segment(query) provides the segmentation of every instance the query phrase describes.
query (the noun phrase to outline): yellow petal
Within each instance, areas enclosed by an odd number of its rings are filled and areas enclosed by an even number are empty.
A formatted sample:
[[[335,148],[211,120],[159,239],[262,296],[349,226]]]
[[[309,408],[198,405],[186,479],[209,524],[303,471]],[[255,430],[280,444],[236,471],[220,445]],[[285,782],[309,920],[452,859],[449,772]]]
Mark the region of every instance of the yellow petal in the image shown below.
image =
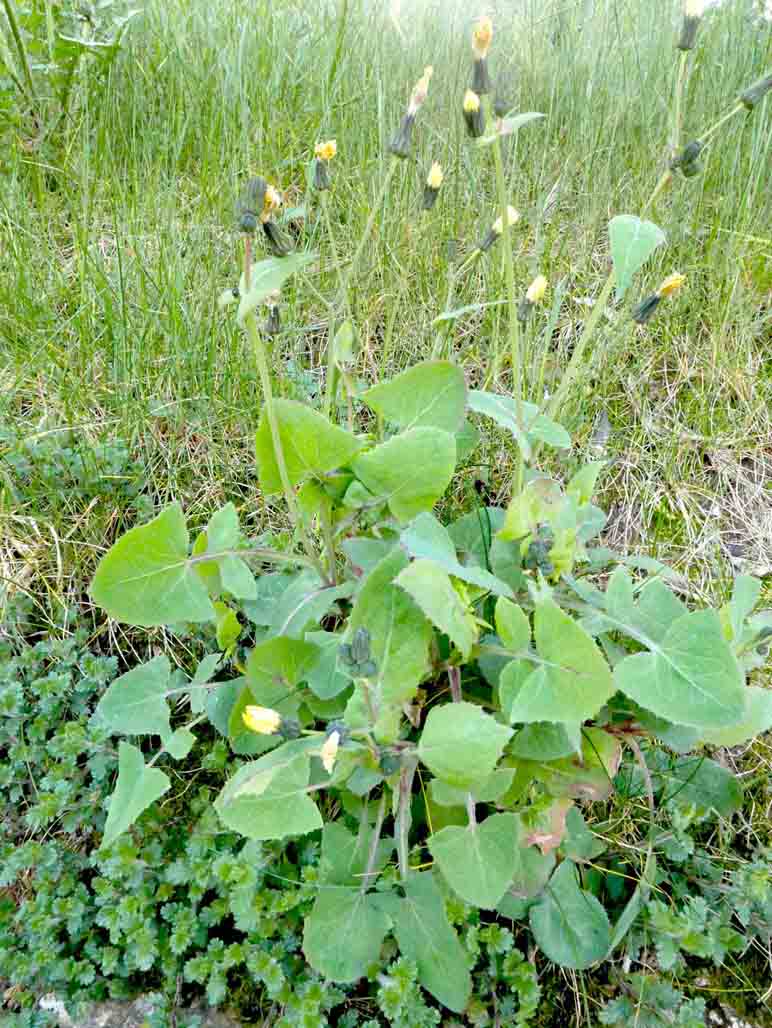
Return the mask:
[[[473,30],[472,37],[472,44],[474,53],[476,58],[481,59],[488,55],[487,54],[491,44],[493,35],[493,25],[489,16],[482,16],[478,20]]]
[[[276,710],[254,705],[247,705],[243,711],[242,718],[245,725],[251,730],[259,734],[271,735],[277,732],[281,724],[281,716]]]
[[[335,138],[315,145],[315,156],[321,160],[328,161],[335,157],[337,152],[337,146]]]
[[[528,301],[533,304],[540,302],[543,298],[548,287],[548,282],[545,276],[539,274],[533,281],[528,288],[526,295]]]
[[[463,102],[463,110],[468,113],[473,113],[478,111],[480,107],[480,97],[470,89],[467,89],[464,95]]]
[[[668,296],[678,291],[686,281],[686,276],[676,272],[667,277],[660,286],[657,294],[662,297]]]
[[[442,184],[443,178],[443,172],[439,162],[434,162],[427,177],[427,185],[430,189],[439,190]]]
[[[322,746],[320,754],[322,763],[328,774],[332,774],[340,742],[340,733],[337,731],[333,731]]]
[[[510,226],[514,225],[520,218],[519,212],[513,206],[507,206],[507,225]],[[499,216],[492,226],[492,230],[496,235],[500,235],[503,231],[503,221],[501,216]]]

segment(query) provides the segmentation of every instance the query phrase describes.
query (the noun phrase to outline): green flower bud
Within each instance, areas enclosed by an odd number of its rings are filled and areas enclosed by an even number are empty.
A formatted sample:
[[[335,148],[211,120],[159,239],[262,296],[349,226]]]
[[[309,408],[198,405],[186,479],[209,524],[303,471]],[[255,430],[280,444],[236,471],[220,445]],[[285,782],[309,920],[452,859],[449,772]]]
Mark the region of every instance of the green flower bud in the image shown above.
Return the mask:
[[[741,94],[739,100],[751,111],[772,88],[772,74],[767,74],[756,81]]]

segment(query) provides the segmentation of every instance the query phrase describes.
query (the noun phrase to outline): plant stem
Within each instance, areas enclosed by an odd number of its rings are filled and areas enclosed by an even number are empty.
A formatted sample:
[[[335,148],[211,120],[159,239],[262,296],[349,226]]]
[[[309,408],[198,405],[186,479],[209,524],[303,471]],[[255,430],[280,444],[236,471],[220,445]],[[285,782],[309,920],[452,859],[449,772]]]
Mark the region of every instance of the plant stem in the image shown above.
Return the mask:
[[[364,893],[369,885],[369,881],[372,876],[377,856],[378,846],[385,814],[386,804],[386,790],[384,789],[381,794],[380,800],[376,817],[376,821],[372,831],[367,865],[364,874],[360,892]]]
[[[379,195],[370,210],[369,216],[356,250],[346,272],[342,275],[338,294],[330,318],[327,345],[327,364],[328,370],[324,406],[324,414],[329,417],[332,409],[335,383],[333,343],[336,323],[335,311],[342,303],[347,302],[350,280],[360,261],[377,217],[387,193],[400,159],[392,155],[391,161],[384,177]]]
[[[451,695],[453,702],[461,702],[462,697],[460,669],[454,666],[449,668],[448,669],[448,673]]]
[[[670,159],[676,156],[679,148],[681,133],[682,103],[687,71],[688,51],[680,51],[680,55],[676,75],[673,109],[673,119],[670,146]]]
[[[413,778],[416,770],[416,761],[406,758],[410,762],[404,764],[400,772],[399,786],[398,810],[395,825],[395,840],[398,856],[400,878],[403,883],[407,879],[409,870],[408,859],[409,847],[408,840],[411,821],[411,814],[410,810]]]
[[[3,5],[9,24],[16,48],[24,79],[29,100],[34,103],[36,96],[28,56],[13,7],[13,0],[3,0]]]
[[[274,407],[270,373],[267,362],[264,347],[259,335],[254,311],[250,311],[244,318],[245,329],[252,343],[262,387],[266,414],[271,434],[276,462],[293,528],[298,532],[304,550],[323,581],[327,581],[327,575],[312,546],[302,519],[293,488],[290,482],[277,419]]]
[[[473,794],[471,793],[467,793],[466,798],[466,805],[469,824],[470,829],[477,826],[476,812],[476,806]]]
[[[508,200],[501,145],[501,138],[497,132],[493,147],[498,200],[502,222],[502,235],[501,242],[504,252],[504,258],[509,320],[509,345],[512,370],[512,389],[515,402],[516,421],[519,429],[523,433],[523,419],[522,396],[523,390],[521,356],[520,328],[517,313],[517,299],[515,291],[514,265],[510,241],[510,228],[507,212]],[[522,488],[523,474],[523,454],[518,446],[513,487],[514,495],[518,495]],[[495,133],[495,121],[491,96],[487,94],[482,97],[487,125],[492,125]],[[494,352],[494,359],[497,369],[499,364],[498,344]]]

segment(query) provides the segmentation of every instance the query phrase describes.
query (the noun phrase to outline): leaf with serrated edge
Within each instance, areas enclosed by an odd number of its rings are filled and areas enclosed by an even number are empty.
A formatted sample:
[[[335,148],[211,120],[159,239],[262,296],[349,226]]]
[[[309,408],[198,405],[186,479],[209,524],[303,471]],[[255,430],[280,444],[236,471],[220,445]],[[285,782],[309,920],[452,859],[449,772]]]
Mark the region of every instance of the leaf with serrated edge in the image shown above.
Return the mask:
[[[512,733],[511,729],[500,724],[478,706],[464,701],[431,708],[428,714],[418,746],[418,757],[438,777],[457,787],[467,787],[488,777],[494,769]]]
[[[170,716],[166,698],[170,680],[170,664],[165,656],[161,655],[135,668],[116,679],[101,698],[96,709],[96,716],[110,732],[128,735],[155,734],[165,737],[170,734]]]
[[[467,903],[486,909],[493,909],[500,902],[512,880],[516,868],[518,847],[520,842],[520,824],[515,814],[494,814],[479,823],[464,828],[452,826],[443,829],[428,838],[428,847],[442,874],[457,894]]]
[[[409,368],[389,381],[376,385],[365,392],[361,398],[365,403],[388,421],[405,430],[422,426],[435,427],[453,434],[459,430],[463,421],[466,402],[466,387],[463,373],[459,366],[447,361],[433,360],[420,363]]]
[[[156,768],[146,766],[141,752],[137,747],[122,741],[119,747],[118,779],[111,798],[101,846],[108,846],[133,824],[144,811],[170,788],[170,781],[164,773]]]
[[[357,888],[335,887],[327,886],[318,893],[312,910],[305,918],[303,937],[303,951],[311,966],[327,980],[342,983],[355,982],[366,974],[369,967],[378,961],[383,940],[390,926],[390,920],[373,898]]]

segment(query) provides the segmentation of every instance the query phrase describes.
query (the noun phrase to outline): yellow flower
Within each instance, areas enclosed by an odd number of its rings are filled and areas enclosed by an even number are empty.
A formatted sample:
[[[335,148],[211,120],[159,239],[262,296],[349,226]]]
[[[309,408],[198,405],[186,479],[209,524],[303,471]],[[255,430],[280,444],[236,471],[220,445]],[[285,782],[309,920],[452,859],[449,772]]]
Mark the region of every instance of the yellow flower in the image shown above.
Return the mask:
[[[315,155],[317,159],[324,161],[329,161],[336,156],[337,150],[336,139],[332,139],[315,145]]]
[[[520,217],[519,213],[513,206],[507,206],[507,226],[511,226],[517,223]],[[504,229],[502,216],[499,216],[492,226],[492,230],[495,235],[501,235]]]
[[[320,756],[323,765],[328,774],[332,774],[340,742],[340,733],[337,731],[333,731],[326,740],[322,746]]]
[[[439,162],[434,162],[432,165],[427,178],[426,183],[429,188],[436,191],[440,189],[443,181],[443,172]]]
[[[684,16],[692,18],[700,18],[705,12],[708,5],[707,0],[685,0],[684,7]]]
[[[433,66],[425,66],[423,75],[416,84],[412,92],[408,110],[409,115],[414,115],[425,101],[428,93],[429,82],[433,74]]]
[[[264,224],[271,216],[282,204],[282,197],[280,192],[272,185],[267,185],[265,192],[263,210],[261,216],[261,220]]]
[[[473,113],[478,111],[480,107],[480,97],[470,89],[467,89],[464,95],[463,102],[463,110],[467,113]]]
[[[533,281],[528,288],[526,295],[528,302],[532,304],[536,304],[542,300],[548,287],[548,282],[545,276],[539,275]]]
[[[486,16],[482,16],[478,20],[473,30],[472,39],[472,45],[475,57],[479,60],[486,57],[492,41],[493,33],[493,26],[490,17]]]
[[[242,718],[245,725],[251,730],[259,734],[269,735],[278,732],[282,720],[281,715],[273,709],[248,704],[243,711]]]
[[[683,286],[686,281],[686,276],[680,273],[673,273],[664,280],[657,291],[657,295],[664,297],[668,296],[676,292]]]

